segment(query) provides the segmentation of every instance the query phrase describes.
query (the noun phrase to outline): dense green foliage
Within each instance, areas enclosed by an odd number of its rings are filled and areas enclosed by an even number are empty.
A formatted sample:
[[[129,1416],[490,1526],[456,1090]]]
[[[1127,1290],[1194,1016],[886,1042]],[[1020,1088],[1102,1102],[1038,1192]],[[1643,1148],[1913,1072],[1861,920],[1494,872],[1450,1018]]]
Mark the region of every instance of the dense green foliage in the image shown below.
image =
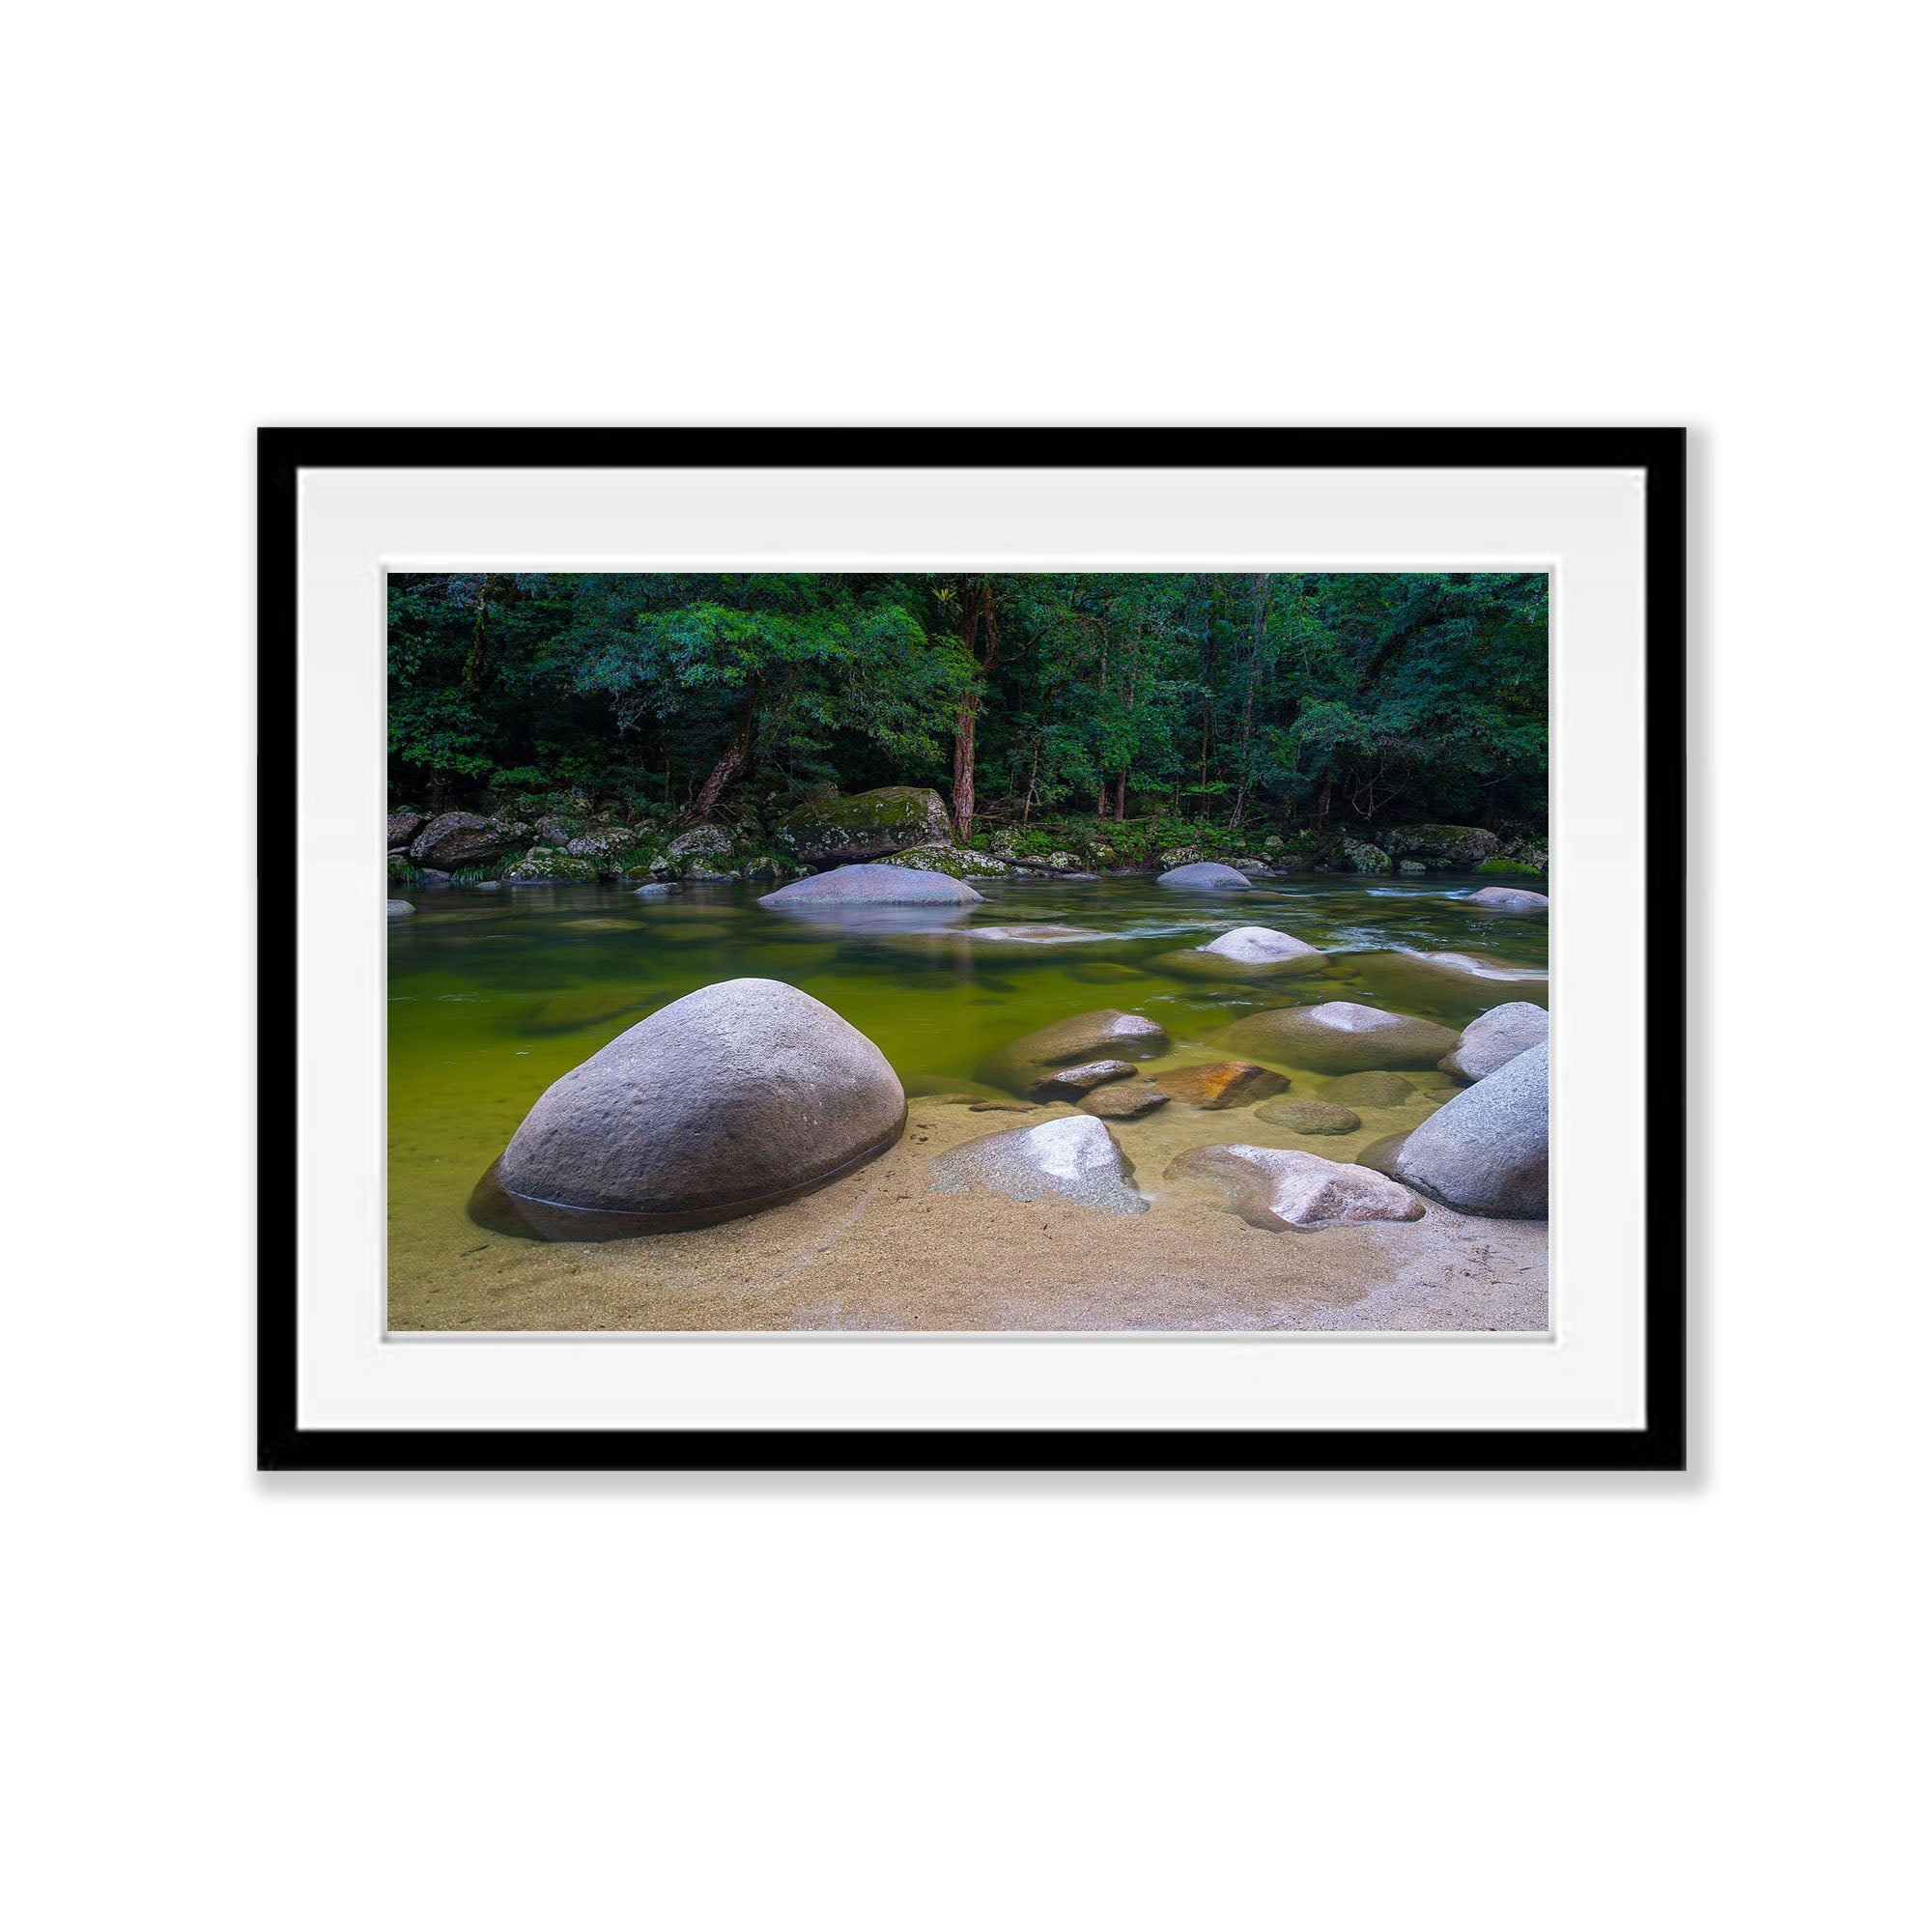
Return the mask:
[[[396,798],[434,806],[576,791],[695,817],[781,805],[819,789],[932,782],[948,795],[962,836],[976,817],[1018,825],[1073,810],[1123,820],[1149,813],[1323,831],[1415,820],[1541,825],[1546,813],[1548,580],[1535,574],[1088,574],[864,576],[794,573],[780,575],[394,575],[389,585],[390,775]]]

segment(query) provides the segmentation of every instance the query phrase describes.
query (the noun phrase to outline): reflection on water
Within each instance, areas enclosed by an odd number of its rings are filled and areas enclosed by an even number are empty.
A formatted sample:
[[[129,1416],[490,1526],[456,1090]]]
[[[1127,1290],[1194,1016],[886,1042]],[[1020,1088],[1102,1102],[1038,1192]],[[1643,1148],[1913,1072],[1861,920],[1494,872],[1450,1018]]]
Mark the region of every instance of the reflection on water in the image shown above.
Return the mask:
[[[1306,877],[1271,882],[1242,894],[1179,895],[1145,879],[982,881],[983,906],[827,907],[778,914],[756,905],[760,885],[688,886],[671,898],[640,898],[621,886],[415,892],[416,916],[388,924],[390,1214],[445,1213],[460,1204],[546,1086],[650,1010],[716,980],[751,975],[784,980],[821,1000],[880,1045],[905,1083],[926,1093],[968,1081],[979,1061],[1010,1038],[1059,1017],[1109,1005],[1147,1012],[1186,1050],[1227,1022],[1258,1008],[1345,998],[1460,1025],[1505,1000],[1545,998],[1542,984],[1511,977],[1547,966],[1547,917],[1488,913],[1458,902],[1475,879],[1381,882]],[[1155,958],[1244,923],[1277,926],[1333,954],[1324,969],[1280,981],[1183,978],[1161,972]],[[971,937],[977,930],[1038,922],[1072,929],[1065,942]],[[1479,971],[1392,957],[1391,953],[1465,955]]]

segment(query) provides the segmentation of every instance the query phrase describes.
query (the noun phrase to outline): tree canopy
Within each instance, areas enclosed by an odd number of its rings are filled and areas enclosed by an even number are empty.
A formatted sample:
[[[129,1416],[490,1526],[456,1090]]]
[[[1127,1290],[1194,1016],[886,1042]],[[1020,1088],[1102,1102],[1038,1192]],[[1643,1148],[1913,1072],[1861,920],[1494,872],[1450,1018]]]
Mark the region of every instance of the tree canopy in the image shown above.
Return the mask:
[[[1020,823],[1050,812],[1178,811],[1237,827],[1262,820],[1318,830],[1416,820],[1543,822],[1547,811],[1548,579],[1538,574],[1331,573],[1212,574],[394,574],[389,581],[389,773],[396,797],[444,806],[478,795],[577,790],[697,818],[797,799],[819,789],[930,782],[947,792],[962,838],[978,817]]]

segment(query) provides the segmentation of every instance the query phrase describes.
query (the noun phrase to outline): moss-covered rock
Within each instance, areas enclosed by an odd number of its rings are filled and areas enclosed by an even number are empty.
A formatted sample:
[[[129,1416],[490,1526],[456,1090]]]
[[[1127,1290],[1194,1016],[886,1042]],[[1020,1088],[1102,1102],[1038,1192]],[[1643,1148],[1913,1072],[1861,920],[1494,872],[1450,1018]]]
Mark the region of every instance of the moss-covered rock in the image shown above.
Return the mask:
[[[1387,874],[1391,869],[1391,859],[1386,851],[1346,836],[1341,839],[1337,854],[1337,863],[1343,869],[1364,874]]]
[[[776,829],[775,840],[782,851],[813,864],[841,864],[875,860],[918,846],[951,842],[951,828],[946,810],[937,793],[925,787],[889,786],[850,796],[832,795],[809,801],[787,815]]]
[[[1011,869],[1008,865],[988,855],[951,845],[934,843],[917,846],[885,857],[877,863],[918,870],[936,872],[957,879],[1008,876]]]
[[[523,858],[503,870],[502,877],[512,884],[566,883],[592,883],[598,877],[598,866],[591,860],[571,857],[566,853],[552,847],[531,847]]]
[[[1494,855],[1499,843],[1493,833],[1478,827],[1428,823],[1387,828],[1378,834],[1378,843],[1397,859],[1418,861],[1431,871],[1474,871],[1484,860]]]

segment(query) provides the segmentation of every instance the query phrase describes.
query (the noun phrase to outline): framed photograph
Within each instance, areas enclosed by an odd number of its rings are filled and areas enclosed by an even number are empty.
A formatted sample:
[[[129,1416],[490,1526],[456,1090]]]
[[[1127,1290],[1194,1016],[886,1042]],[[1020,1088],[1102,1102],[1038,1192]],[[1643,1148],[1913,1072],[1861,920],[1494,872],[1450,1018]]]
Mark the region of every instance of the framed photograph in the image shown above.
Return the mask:
[[[1686,1455],[1684,1193],[1685,437],[1680,430],[271,430],[259,436],[261,851],[298,855],[261,881],[259,1457],[263,1468],[1683,1468]]]

